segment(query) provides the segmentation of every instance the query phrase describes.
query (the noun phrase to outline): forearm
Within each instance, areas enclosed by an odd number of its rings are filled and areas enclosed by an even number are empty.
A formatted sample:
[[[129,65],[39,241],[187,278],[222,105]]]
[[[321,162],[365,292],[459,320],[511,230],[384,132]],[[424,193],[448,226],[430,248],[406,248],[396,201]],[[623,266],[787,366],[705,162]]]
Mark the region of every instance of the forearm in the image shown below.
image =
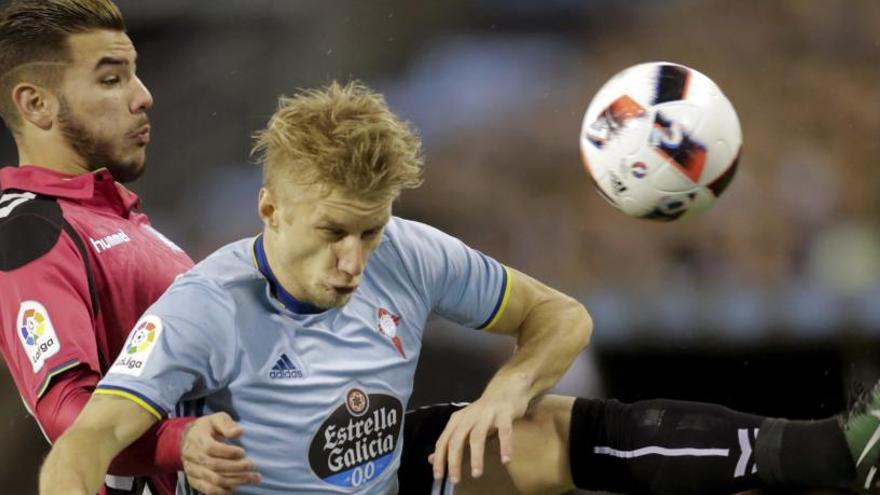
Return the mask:
[[[436,444],[433,471],[435,479],[441,479],[448,464],[450,479],[455,483],[461,480],[461,465],[466,445],[470,445],[472,477],[482,476],[486,437],[489,433],[497,433],[501,463],[508,464],[513,459],[514,422],[526,414],[537,396],[558,382],[576,356],[588,343],[592,327],[589,315],[581,305],[572,299],[535,282],[518,272],[514,272],[511,296],[513,303],[506,314],[501,312],[498,325],[489,331],[517,336],[517,348],[510,360],[504,364],[490,381],[480,398],[451,417]]]
[[[108,470],[110,473],[125,476],[150,476],[162,473],[172,473],[182,469],[180,450],[182,433],[194,418],[178,418],[164,420],[152,427],[133,443],[114,458]],[[87,403],[100,377],[97,373],[83,367],[78,367],[64,373],[55,379],[52,385],[36,405],[34,412],[38,422],[49,439],[54,443],[74,422]]]
[[[181,459],[181,446],[183,433],[196,418],[182,418],[166,419],[153,426],[134,442],[115,457],[108,468],[109,473],[126,476],[151,476],[164,473],[172,473],[183,469]]]
[[[109,464],[115,453],[106,447],[108,442],[104,442],[96,433],[89,430],[72,428],[59,438],[45,461],[40,473],[40,495],[91,495],[98,493]]]
[[[93,396],[77,418],[75,422],[55,443],[41,470],[40,479],[40,494],[45,495],[73,493],[77,494],[92,495],[98,491],[111,460],[121,451],[139,437],[155,423],[156,419],[152,414],[128,399],[110,396]]]
[[[523,394],[531,399],[555,385],[570,366],[574,359],[587,345],[592,333],[592,321],[586,309],[579,303],[568,297],[558,297],[541,302],[531,309],[521,323],[517,338],[517,347],[511,359],[500,368],[487,386],[483,396],[489,396],[516,393]]]

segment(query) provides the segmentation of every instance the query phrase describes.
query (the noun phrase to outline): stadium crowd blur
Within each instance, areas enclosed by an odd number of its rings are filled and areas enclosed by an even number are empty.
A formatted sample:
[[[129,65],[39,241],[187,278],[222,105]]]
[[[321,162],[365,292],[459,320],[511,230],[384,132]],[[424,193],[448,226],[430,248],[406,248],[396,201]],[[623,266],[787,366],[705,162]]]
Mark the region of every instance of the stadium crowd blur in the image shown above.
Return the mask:
[[[225,243],[259,231],[255,203],[261,172],[249,157],[249,135],[264,124],[279,94],[340,79],[357,78],[384,92],[392,107],[420,128],[426,145],[426,185],[402,196],[395,213],[440,227],[495,257],[583,300],[595,318],[594,350],[577,363],[561,387],[563,392],[638,399],[656,395],[714,401],[764,414],[825,415],[845,405],[853,384],[877,378],[880,335],[880,108],[880,4],[872,0],[744,0],[604,0],[357,1],[223,0],[193,2],[118,0],[139,51],[139,73],[156,97],[147,174],[131,187],[140,194],[155,225],[198,260]],[[578,134],[585,105],[607,77],[628,66],[653,59],[689,64],[716,80],[741,115],[745,146],[737,177],[713,210],[690,222],[660,224],[626,218],[596,195],[578,160]],[[513,344],[436,322],[427,334],[413,405],[455,399],[472,400]],[[4,375],[0,389],[0,493],[29,493],[45,443]],[[17,162],[10,137],[0,143],[4,165]]]

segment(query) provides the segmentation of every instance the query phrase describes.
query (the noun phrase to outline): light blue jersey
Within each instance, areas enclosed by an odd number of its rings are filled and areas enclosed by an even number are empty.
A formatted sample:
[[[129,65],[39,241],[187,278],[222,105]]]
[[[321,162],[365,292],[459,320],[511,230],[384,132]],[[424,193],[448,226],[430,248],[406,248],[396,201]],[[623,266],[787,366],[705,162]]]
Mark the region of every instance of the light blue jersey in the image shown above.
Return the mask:
[[[135,401],[157,417],[201,415],[225,411],[241,424],[245,432],[239,442],[255,462],[264,480],[259,486],[243,486],[237,494],[396,493],[404,411],[410,397],[425,324],[432,313],[473,328],[491,327],[503,310],[509,291],[509,276],[504,266],[430,226],[394,217],[385,228],[382,240],[368,262],[360,285],[345,306],[317,313],[298,303],[277,286],[263,254],[261,237],[241,240],[220,249],[174,283],[137,323],[117,360],[99,385],[96,393],[121,395]],[[191,493],[182,475],[177,494]]]

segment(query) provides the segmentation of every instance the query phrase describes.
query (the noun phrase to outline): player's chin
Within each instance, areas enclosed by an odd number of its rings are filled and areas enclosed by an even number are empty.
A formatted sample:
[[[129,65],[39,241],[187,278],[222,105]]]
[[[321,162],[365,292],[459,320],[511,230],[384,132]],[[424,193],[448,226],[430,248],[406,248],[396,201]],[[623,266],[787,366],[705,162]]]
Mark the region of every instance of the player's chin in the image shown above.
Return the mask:
[[[327,309],[336,308],[343,306],[349,302],[353,293],[349,292],[344,293],[334,289],[330,289],[331,293],[326,303],[321,305],[322,306]]]
[[[139,153],[135,153],[116,163],[108,168],[116,181],[122,183],[132,182],[140,177],[145,172],[145,154],[142,149]]]

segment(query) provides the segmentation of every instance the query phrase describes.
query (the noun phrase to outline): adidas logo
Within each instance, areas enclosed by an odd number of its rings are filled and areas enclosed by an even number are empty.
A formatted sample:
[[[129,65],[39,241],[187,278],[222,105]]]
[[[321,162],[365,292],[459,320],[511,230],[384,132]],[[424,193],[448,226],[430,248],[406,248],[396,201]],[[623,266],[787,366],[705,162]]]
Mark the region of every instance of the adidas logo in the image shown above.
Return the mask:
[[[303,374],[301,370],[297,368],[295,364],[290,360],[286,354],[282,354],[279,359],[270,371],[269,374],[270,379],[281,379],[302,378]]]

